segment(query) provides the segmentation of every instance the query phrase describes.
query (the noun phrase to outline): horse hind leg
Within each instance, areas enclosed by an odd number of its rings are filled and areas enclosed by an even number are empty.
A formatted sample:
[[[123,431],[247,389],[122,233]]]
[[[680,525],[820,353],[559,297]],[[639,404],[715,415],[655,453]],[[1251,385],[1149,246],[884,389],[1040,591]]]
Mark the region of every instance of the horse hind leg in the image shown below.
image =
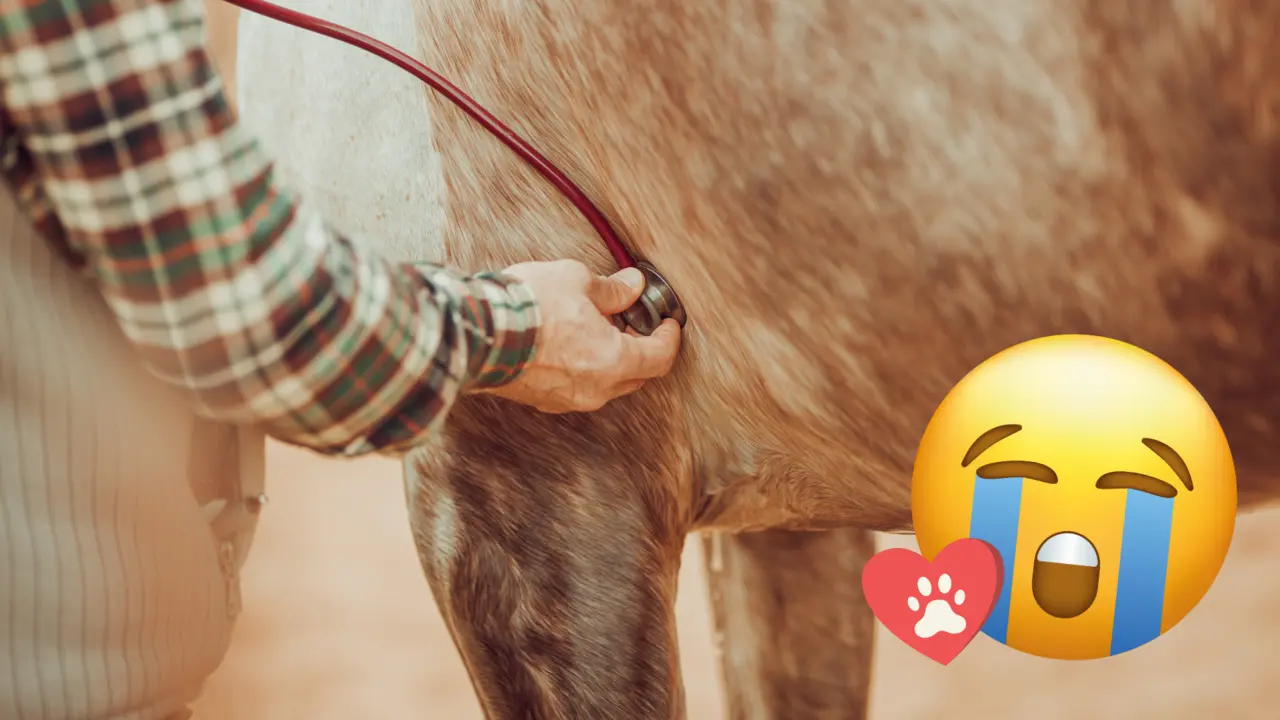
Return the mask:
[[[868,531],[853,528],[820,532],[766,531],[736,534],[713,531],[703,535],[703,548],[730,720],[851,720],[866,718],[874,637],[874,618],[861,592],[861,569],[875,551],[874,537]]]
[[[672,447],[670,442],[637,443],[624,406],[590,415],[545,416],[483,397],[454,410],[441,447],[426,447],[410,455],[406,462],[411,522],[424,570],[488,719],[667,719],[685,717],[674,618],[676,583],[689,512],[682,511],[667,481],[676,460],[639,451],[644,447]]]

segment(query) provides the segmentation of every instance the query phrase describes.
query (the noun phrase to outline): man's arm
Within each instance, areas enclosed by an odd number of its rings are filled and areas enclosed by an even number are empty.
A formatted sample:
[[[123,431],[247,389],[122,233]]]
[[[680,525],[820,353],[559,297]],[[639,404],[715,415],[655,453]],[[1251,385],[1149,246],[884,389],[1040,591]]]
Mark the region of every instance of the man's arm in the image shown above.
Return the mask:
[[[0,0],[0,87],[3,93],[3,169],[40,230],[90,269],[124,332],[156,375],[193,392],[204,415],[228,421],[260,424],[279,439],[336,455],[401,450],[420,440],[437,425],[461,390],[499,387],[517,377],[532,355],[539,325],[538,308],[527,288],[505,276],[486,274],[466,278],[436,266],[394,267],[363,243],[341,236],[277,185],[270,164],[253,138],[236,121],[203,47],[203,22],[198,0]]]

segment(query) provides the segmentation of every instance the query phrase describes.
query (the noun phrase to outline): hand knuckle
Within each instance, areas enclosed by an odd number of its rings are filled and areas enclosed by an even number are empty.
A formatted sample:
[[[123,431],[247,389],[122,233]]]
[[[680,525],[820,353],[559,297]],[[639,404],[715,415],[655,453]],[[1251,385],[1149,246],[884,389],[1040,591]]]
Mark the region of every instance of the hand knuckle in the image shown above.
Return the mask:
[[[581,262],[576,260],[569,259],[556,262],[559,267],[565,274],[575,278],[589,277],[590,273],[586,265]]]
[[[588,394],[581,394],[576,397],[574,403],[575,408],[581,412],[593,412],[602,408],[607,401],[607,398],[603,398],[597,393],[592,393]]]
[[[573,375],[580,375],[590,373],[598,368],[598,363],[594,361],[590,355],[580,354],[572,357],[568,364],[568,368]]]

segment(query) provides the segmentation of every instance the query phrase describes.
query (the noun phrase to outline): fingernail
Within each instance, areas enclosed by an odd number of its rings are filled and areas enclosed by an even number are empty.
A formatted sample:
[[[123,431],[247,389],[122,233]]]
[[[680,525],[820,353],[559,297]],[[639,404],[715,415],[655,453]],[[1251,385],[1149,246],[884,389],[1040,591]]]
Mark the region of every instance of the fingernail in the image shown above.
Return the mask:
[[[639,269],[633,267],[621,270],[613,275],[614,279],[634,290],[644,289],[645,281],[643,274]]]

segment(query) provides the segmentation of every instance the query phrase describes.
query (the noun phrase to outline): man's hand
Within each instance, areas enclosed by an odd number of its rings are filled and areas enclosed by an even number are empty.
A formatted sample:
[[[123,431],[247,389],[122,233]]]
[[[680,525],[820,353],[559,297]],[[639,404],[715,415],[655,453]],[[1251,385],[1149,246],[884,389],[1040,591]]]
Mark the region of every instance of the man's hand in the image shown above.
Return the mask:
[[[605,278],[594,274],[581,262],[565,261],[521,263],[507,268],[504,273],[520,280],[532,292],[539,305],[541,320],[537,350],[530,362],[513,382],[484,391],[552,413],[598,410],[609,401],[639,389],[647,379],[665,375],[671,369],[680,347],[680,326],[672,319],[665,320],[650,337],[619,331],[609,317],[626,309],[637,300],[645,286],[642,272],[632,267]]]

